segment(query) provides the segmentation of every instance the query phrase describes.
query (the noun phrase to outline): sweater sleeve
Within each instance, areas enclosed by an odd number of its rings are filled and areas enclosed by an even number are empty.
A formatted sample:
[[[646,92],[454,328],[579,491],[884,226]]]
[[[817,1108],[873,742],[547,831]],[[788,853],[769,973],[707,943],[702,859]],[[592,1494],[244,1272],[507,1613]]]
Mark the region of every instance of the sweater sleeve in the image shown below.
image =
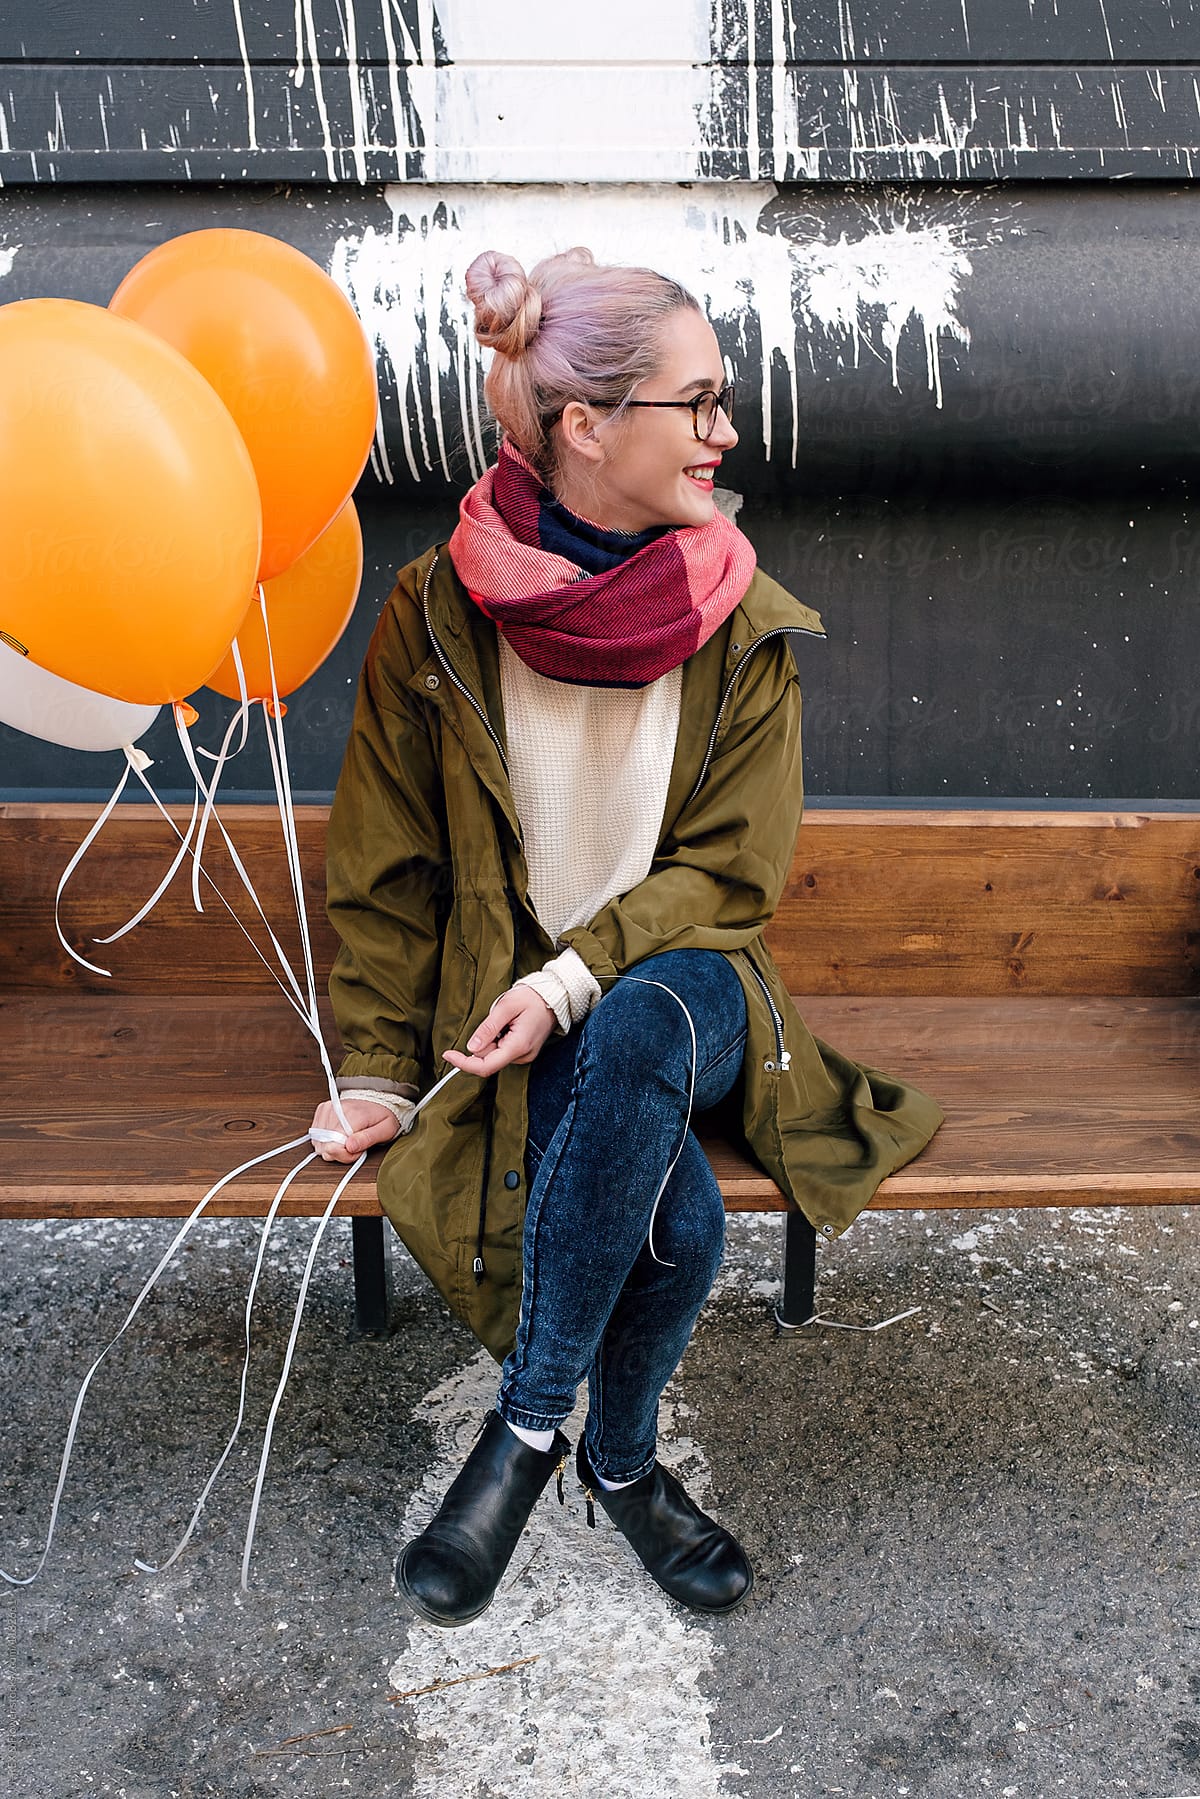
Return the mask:
[[[731,713],[698,788],[668,827],[646,878],[605,905],[586,926],[565,931],[562,941],[578,953],[596,980],[610,981],[646,957],[676,948],[739,949],[753,941],[774,914],[790,869],[803,806],[801,755],[801,696],[791,649],[783,638],[750,655],[730,701]]]
[[[528,986],[540,996],[554,1013],[559,1033],[565,1034],[571,1027],[585,1019],[602,992],[599,984],[580,955],[572,949],[566,949],[563,953],[547,962],[541,969],[519,979],[515,984]]]

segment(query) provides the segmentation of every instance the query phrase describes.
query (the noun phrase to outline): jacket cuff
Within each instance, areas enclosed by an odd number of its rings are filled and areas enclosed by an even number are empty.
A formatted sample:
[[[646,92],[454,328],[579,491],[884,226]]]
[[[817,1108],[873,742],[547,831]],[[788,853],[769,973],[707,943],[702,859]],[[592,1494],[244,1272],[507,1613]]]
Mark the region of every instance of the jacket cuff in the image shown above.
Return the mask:
[[[395,1056],[382,1051],[371,1053],[349,1051],[343,1057],[336,1074],[337,1087],[349,1084],[360,1087],[379,1081],[381,1091],[402,1091],[409,1088],[414,1094],[420,1091],[421,1067],[415,1058]]]
[[[564,946],[564,954],[548,965],[555,967],[569,955],[582,966],[596,986],[597,996],[600,991],[598,982],[602,980],[615,980],[620,972],[603,943],[584,926],[571,928],[558,939],[560,946]]]
[[[353,1089],[396,1095],[403,1098],[414,1100],[419,1096],[419,1089],[414,1083],[404,1083],[378,1076],[368,1076],[340,1075],[334,1079],[339,1093]]]

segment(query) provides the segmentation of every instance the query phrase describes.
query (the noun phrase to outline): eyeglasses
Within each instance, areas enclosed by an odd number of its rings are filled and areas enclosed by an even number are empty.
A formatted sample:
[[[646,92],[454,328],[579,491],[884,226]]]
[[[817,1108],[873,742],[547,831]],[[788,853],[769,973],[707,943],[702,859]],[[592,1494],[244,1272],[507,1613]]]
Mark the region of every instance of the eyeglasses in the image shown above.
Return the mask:
[[[725,384],[719,392],[704,390],[689,400],[661,401],[630,400],[625,403],[627,407],[659,408],[687,407],[692,412],[694,437],[702,442],[710,438],[715,427],[718,409],[732,422],[735,396],[734,384]]]

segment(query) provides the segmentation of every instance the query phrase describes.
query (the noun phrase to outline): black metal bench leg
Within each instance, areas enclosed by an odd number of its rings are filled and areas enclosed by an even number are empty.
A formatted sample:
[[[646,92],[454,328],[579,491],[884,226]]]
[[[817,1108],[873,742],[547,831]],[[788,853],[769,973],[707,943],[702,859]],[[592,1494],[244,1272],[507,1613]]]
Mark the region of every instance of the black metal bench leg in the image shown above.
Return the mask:
[[[785,1221],[783,1298],[774,1313],[779,1330],[797,1329],[809,1322],[815,1313],[815,1281],[816,1235],[814,1228],[799,1209],[789,1209]]]
[[[354,1215],[351,1220],[352,1234],[356,1329],[360,1334],[382,1336],[390,1331],[391,1285],[389,1226],[384,1218]]]

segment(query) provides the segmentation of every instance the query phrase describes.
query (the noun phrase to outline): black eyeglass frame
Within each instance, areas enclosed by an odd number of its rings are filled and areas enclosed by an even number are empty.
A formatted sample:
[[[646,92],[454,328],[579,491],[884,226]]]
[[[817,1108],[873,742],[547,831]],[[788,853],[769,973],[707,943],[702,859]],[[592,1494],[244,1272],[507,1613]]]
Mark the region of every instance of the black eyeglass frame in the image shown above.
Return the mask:
[[[700,442],[708,441],[715,429],[718,409],[724,412],[728,420],[732,422],[736,389],[735,384],[727,382],[719,392],[710,389],[702,391],[689,400],[663,401],[626,400],[625,407],[658,408],[671,408],[686,407],[692,412],[694,437]],[[707,399],[714,402],[707,430],[702,436],[699,425],[699,408]]]

